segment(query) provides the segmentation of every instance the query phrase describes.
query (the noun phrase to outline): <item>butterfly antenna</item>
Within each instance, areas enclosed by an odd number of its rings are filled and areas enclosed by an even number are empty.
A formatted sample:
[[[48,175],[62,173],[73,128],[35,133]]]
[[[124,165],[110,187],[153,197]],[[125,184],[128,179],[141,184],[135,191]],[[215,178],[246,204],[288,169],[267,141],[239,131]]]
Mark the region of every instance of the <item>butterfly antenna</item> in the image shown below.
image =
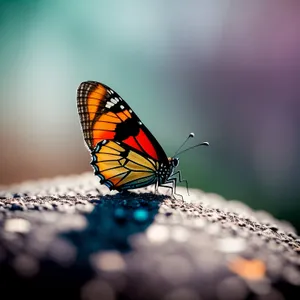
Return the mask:
[[[182,154],[183,153],[194,148],[201,146],[209,146],[209,143],[207,142],[202,142],[202,143],[195,145],[184,150],[180,152],[177,151],[176,155]]]
[[[174,158],[179,152],[181,148],[182,150],[182,148],[190,138],[193,138],[195,136],[194,133],[190,133],[188,137],[186,139],[177,150],[173,156]]]

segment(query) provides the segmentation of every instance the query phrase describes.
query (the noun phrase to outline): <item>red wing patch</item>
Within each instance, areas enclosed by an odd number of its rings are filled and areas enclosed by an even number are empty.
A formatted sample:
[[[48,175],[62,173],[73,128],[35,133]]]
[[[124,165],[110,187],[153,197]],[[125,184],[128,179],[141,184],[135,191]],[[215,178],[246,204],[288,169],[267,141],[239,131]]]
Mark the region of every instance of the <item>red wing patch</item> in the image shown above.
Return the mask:
[[[129,137],[123,141],[124,143],[133,148],[137,150],[142,152],[143,151],[142,149],[137,142],[135,137],[131,136]]]
[[[131,136],[123,141],[124,143],[137,150],[145,153],[150,157],[156,160],[159,160],[157,153],[153,145],[145,133],[142,129],[139,129],[139,131],[137,135],[135,136]]]
[[[139,145],[141,145],[143,149],[148,155],[156,160],[159,160],[157,153],[153,145],[143,130],[141,129],[136,137],[137,142],[138,140]]]

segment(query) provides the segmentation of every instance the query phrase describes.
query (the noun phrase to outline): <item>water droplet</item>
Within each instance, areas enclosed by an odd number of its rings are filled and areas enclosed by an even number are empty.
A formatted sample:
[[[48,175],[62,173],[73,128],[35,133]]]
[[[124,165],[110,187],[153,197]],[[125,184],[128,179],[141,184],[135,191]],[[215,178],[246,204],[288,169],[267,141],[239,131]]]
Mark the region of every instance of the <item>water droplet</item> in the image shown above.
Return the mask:
[[[172,239],[178,242],[185,242],[189,239],[190,235],[189,231],[184,227],[182,226],[175,226],[172,228],[171,235]]]
[[[7,220],[4,227],[6,231],[23,233],[27,233],[30,229],[31,228],[31,224],[27,220],[19,218],[13,218],[15,219],[11,219]]]
[[[123,271],[126,267],[124,259],[122,257],[119,252],[115,251],[104,251],[99,253],[92,256],[92,263],[94,264],[96,268],[101,270],[104,271],[112,271],[110,272],[117,271]]]
[[[117,221],[121,222],[126,220],[126,211],[122,208],[117,208],[114,212],[114,216]]]
[[[166,242],[169,238],[170,234],[169,230],[166,226],[160,225],[153,225],[148,228],[146,233],[147,237],[152,243],[156,243],[158,244]]]
[[[241,278],[235,276],[231,276],[233,277],[226,278],[218,284],[216,288],[217,298],[221,300],[240,300],[245,299],[248,293],[248,290],[246,285]]]
[[[222,252],[229,253],[235,253],[242,252],[246,247],[246,242],[244,239],[240,238],[222,238],[224,239],[219,239],[217,242],[217,249]]]
[[[133,218],[137,221],[140,222],[144,222],[148,219],[149,215],[149,214],[148,210],[144,209],[140,208],[142,209],[136,209],[133,214]]]
[[[30,256],[26,254],[21,254],[14,259],[13,264],[14,267],[19,274],[26,277],[30,277],[36,275],[37,272],[38,274],[39,268],[39,264],[37,260]]]
[[[112,300],[116,299],[115,292],[112,287],[108,282],[101,280],[100,280],[95,279],[88,282],[82,287],[81,292],[81,297],[82,299],[91,300],[101,299]]]

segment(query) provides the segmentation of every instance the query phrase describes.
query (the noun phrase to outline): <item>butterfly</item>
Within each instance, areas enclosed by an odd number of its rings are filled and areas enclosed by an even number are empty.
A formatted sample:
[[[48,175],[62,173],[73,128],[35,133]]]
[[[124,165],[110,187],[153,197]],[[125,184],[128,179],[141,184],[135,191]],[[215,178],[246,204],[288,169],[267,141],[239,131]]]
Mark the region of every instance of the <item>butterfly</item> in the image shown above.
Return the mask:
[[[92,158],[90,163],[94,170],[94,174],[100,178],[100,183],[105,185],[111,190],[124,191],[148,186],[154,184],[156,192],[159,186],[161,186],[172,189],[172,196],[176,195],[176,187],[177,181],[181,182],[185,182],[187,187],[187,181],[182,178],[180,170],[174,171],[180,162],[178,157],[168,157],[160,144],[126,102],[113,89],[102,83],[94,81],[85,81],[80,84],[77,90],[77,107],[83,136],[86,145],[90,152]],[[202,145],[209,145],[205,141]],[[193,138],[193,133],[188,136]]]

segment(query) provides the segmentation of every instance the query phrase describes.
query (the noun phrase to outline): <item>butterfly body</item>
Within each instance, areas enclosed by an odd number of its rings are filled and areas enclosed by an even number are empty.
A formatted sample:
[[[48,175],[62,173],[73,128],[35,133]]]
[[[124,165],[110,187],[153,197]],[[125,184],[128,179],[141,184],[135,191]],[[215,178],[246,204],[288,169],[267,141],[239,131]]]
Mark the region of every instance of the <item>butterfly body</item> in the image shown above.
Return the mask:
[[[77,91],[77,106],[83,135],[86,145],[90,151],[92,157],[91,164],[94,170],[94,174],[100,178],[100,183],[105,185],[111,190],[116,190],[121,191],[143,187],[154,184],[157,186],[165,186],[171,188],[173,192],[173,187],[167,186],[167,184],[171,183],[176,185],[176,178],[171,178],[174,175],[179,172],[179,178],[181,182],[180,171],[174,172],[179,162],[179,158],[168,158],[161,146],[155,138],[129,106],[116,92],[109,87],[101,83],[93,81],[88,81],[80,84]]]

